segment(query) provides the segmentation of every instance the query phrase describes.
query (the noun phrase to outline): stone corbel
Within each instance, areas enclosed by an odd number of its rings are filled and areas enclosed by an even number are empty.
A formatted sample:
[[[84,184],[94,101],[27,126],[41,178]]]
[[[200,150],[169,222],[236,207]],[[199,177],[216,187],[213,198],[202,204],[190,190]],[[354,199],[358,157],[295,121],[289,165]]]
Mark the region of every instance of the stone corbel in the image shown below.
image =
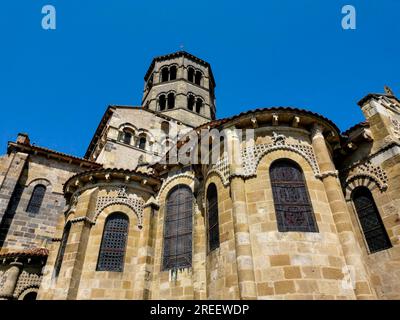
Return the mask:
[[[339,174],[338,170],[334,171],[328,171],[318,174],[315,175],[315,177],[322,180],[322,179],[326,179],[325,178],[330,176],[333,177],[337,178],[339,175]]]

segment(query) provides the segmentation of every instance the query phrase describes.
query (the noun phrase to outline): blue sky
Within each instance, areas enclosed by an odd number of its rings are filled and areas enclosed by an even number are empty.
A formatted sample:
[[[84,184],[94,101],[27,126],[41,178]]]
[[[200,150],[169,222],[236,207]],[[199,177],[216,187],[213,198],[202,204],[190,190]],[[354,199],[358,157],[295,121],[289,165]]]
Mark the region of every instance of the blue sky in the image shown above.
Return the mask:
[[[120,0],[109,1],[47,0],[3,0],[0,11],[0,104],[1,110],[0,139],[0,152],[5,153],[7,141],[15,139],[18,132],[27,132],[35,144],[79,156],[83,155],[108,104],[140,105],[143,86],[143,77],[153,57],[179,50],[181,45],[189,52],[211,63],[216,80],[217,116],[224,117],[257,107],[280,106],[291,106],[308,109],[322,114],[332,120],[343,130],[362,120],[363,116],[356,102],[369,92],[382,92],[385,84],[391,86],[395,93],[400,94],[399,42],[400,28],[400,0],[355,0],[341,1],[331,0],[201,1],[154,0],[150,1]],[[41,7],[47,4],[54,5],[57,11],[57,30],[48,31],[41,29]],[[348,3],[357,9],[357,30],[343,30],[341,26],[341,8]]]

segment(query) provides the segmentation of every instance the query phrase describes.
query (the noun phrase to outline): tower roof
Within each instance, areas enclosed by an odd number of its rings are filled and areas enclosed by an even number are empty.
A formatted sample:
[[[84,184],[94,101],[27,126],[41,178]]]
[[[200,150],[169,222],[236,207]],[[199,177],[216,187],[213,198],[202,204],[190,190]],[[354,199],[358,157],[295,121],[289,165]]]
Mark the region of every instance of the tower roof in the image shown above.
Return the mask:
[[[203,65],[209,69],[209,74],[214,86],[215,87],[216,87],[215,80],[212,72],[211,65],[207,62],[185,51],[178,51],[173,53],[172,53],[155,57],[152,61],[145,75],[144,80],[147,81],[149,77],[150,76],[156,62],[170,59],[178,57],[182,57],[182,56],[190,59],[198,63]]]

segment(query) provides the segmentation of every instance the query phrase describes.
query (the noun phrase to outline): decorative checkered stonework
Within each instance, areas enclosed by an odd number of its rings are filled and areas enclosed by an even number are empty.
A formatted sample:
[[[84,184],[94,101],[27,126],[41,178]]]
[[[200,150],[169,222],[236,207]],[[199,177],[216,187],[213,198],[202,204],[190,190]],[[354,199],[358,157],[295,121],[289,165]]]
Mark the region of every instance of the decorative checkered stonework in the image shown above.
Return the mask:
[[[0,271],[0,290],[2,289],[6,280],[6,276],[4,271]]]
[[[14,292],[14,296],[17,297],[24,291],[29,288],[30,288],[34,287],[39,288],[41,282],[42,276],[38,274],[34,273],[28,273],[25,269],[19,276],[16,288]]]
[[[101,196],[97,198],[96,207],[96,220],[98,216],[106,207],[117,204],[122,204],[126,205],[132,209],[136,214],[138,218],[139,225],[142,225],[144,200],[133,194],[128,195],[126,191],[128,189],[124,186],[120,186],[117,190],[117,196]]]
[[[244,176],[252,176],[256,175],[257,166],[263,156],[268,153],[274,151],[283,150],[287,150],[292,151],[302,156],[309,163],[312,168],[315,175],[319,175],[320,172],[315,155],[311,146],[304,145],[300,144],[286,144],[284,140],[277,136],[274,143],[264,144],[259,144],[245,148],[242,152],[242,157],[244,172]]]
[[[381,191],[385,190],[387,188],[388,178],[386,173],[380,166],[376,166],[371,163],[371,161],[367,161],[355,167],[355,168],[350,176],[346,177],[346,173],[348,174],[349,170],[345,171],[342,179],[344,178],[346,179],[344,185],[346,186],[350,184],[354,180],[358,177],[366,177],[370,178],[375,181]]]
[[[227,153],[224,153],[218,160],[216,164],[213,165],[211,170],[208,173],[209,176],[212,173],[216,173],[222,180],[224,186],[226,186],[229,184],[230,170],[229,163],[229,159]]]

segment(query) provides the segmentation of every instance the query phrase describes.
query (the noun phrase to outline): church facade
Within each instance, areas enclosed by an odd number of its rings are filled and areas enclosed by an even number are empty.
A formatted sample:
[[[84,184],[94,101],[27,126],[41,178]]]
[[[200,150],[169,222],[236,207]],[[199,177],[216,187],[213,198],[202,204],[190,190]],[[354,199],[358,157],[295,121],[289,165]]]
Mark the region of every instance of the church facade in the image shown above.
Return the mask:
[[[329,119],[310,111],[289,107],[275,107],[251,110],[225,119],[216,119],[215,82],[210,64],[186,52],[182,51],[154,58],[146,74],[141,106],[109,106],[103,116],[84,157],[80,158],[31,144],[28,134],[19,134],[16,141],[8,143],[7,154],[0,158],[0,299],[80,300],[85,299],[349,299],[400,299],[400,101],[387,86],[384,93],[367,95],[358,102],[366,120],[343,132]]]

